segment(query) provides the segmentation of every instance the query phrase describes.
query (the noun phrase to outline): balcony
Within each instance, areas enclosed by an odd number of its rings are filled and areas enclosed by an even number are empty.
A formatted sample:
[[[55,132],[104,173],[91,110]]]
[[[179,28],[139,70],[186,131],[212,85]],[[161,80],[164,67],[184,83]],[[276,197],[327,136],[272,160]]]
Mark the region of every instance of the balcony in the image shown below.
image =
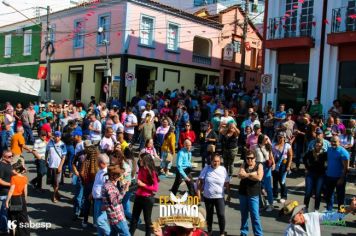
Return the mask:
[[[193,53],[192,61],[196,63],[208,65],[211,65],[211,58],[209,57],[202,56],[194,54]]]
[[[327,43],[335,46],[343,44],[347,44],[356,43],[356,4],[345,7],[337,8],[332,10],[332,19],[331,32],[327,38]]]
[[[268,27],[266,44],[266,48],[278,50],[278,49],[294,47],[303,47],[310,48],[314,47],[315,27],[316,23],[314,20],[314,16],[310,15],[304,15],[298,16],[296,15],[294,16],[270,18],[268,23]]]

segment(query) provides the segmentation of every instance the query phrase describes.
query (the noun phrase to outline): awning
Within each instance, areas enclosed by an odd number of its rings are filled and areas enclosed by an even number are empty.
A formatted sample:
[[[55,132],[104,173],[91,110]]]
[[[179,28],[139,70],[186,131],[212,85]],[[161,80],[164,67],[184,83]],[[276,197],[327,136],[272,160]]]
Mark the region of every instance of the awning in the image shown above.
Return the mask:
[[[36,96],[40,96],[41,81],[40,80],[27,78],[15,75],[3,73],[0,73],[0,91],[6,91],[20,93]]]

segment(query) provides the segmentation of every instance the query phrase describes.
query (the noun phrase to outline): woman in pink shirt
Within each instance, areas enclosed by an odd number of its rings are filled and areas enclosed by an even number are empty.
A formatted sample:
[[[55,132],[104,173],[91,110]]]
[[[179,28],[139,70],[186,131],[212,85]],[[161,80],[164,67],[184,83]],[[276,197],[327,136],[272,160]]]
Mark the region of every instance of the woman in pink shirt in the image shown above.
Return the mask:
[[[130,226],[130,232],[133,236],[137,227],[138,221],[142,211],[144,216],[145,226],[145,236],[151,236],[151,228],[152,222],[151,217],[154,201],[155,203],[154,195],[158,190],[158,181],[159,183],[158,175],[156,171],[154,162],[150,154],[144,153],[140,154],[139,161],[139,168],[137,180],[137,186],[138,186],[135,197],[133,208],[131,225]]]

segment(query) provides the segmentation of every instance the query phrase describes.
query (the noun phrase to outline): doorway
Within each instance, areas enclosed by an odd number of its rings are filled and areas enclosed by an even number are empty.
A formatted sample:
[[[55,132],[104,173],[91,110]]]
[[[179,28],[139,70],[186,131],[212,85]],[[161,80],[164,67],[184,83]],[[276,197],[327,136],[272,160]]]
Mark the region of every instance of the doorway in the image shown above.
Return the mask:
[[[155,91],[155,82],[157,79],[157,67],[153,67],[141,65],[136,65],[136,77],[137,81],[136,86],[136,92],[139,92],[140,95],[147,94],[147,92],[151,93],[152,95]]]
[[[75,100],[81,100],[82,89],[83,77],[83,73],[81,72],[79,73],[75,73],[75,77],[74,75],[75,80],[74,97]]]
[[[96,99],[99,99],[99,101],[106,101],[106,93],[104,93],[103,88],[106,83],[106,78],[104,76],[104,71],[102,70],[98,70],[96,71],[95,72],[95,95]],[[97,101],[98,103],[98,100]]]
[[[296,111],[300,110],[302,106],[306,105],[307,100],[308,80],[309,68],[309,64],[279,64],[279,70],[278,93],[278,97],[277,101],[279,105],[280,104],[284,103],[287,108],[292,108]]]
[[[202,74],[200,74],[196,73],[195,76],[195,86],[198,90],[202,90],[206,88],[208,81],[208,75]]]

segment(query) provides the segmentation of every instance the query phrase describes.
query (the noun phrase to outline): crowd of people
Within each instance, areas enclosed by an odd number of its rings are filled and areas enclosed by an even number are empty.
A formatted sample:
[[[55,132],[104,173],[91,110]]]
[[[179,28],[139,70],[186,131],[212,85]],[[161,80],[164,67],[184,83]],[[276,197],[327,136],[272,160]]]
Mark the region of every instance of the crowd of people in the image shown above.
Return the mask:
[[[88,227],[89,216],[93,207],[93,224],[97,229],[98,235],[134,235],[142,212],[146,235],[152,235],[152,212],[155,196],[159,189],[160,178],[171,177],[175,179],[170,191],[175,195],[179,192],[179,186],[184,180],[190,196],[197,196],[204,201],[206,212],[207,234],[212,232],[214,207],[218,218],[220,235],[225,235],[225,204],[231,200],[230,183],[236,175],[240,180],[239,193],[241,220],[241,235],[249,235],[248,216],[250,215],[254,235],[263,235],[259,210],[272,211],[277,203],[285,204],[288,197],[288,173],[305,171],[306,188],[303,208],[294,209],[291,224],[299,224],[303,227],[288,227],[288,232],[298,229],[311,235],[302,219],[301,212],[318,212],[324,197],[326,204],[326,209],[331,212],[334,205],[334,193],[336,188],[338,211],[344,209],[348,170],[355,167],[355,146],[356,123],[354,119],[341,120],[342,109],[337,100],[324,120],[322,105],[316,97],[313,103],[303,107],[299,113],[290,108],[286,110],[284,104],[280,104],[276,112],[270,101],[262,110],[258,89],[249,92],[239,91],[232,82],[225,87],[209,86],[206,91],[179,89],[141,96],[137,94],[125,107],[116,100],[96,103],[95,96],[87,106],[79,101],[64,100],[62,104],[51,101],[43,103],[31,103],[25,108],[20,102],[14,108],[8,101],[5,105],[1,130],[0,199],[3,203],[0,220],[0,231],[7,231],[7,218],[15,220],[19,223],[28,221],[26,206],[28,184],[32,185],[37,192],[43,192],[43,179],[46,175],[46,183],[53,187],[52,202],[61,201],[60,187],[66,178],[70,178],[75,190],[73,201],[73,220],[82,219],[82,228]],[[37,177],[28,182],[26,175],[26,161],[23,156],[24,152],[32,153],[36,166]],[[193,178],[192,146],[200,148],[201,170],[197,180]],[[237,171],[235,161],[239,155],[244,162]],[[309,206],[310,199],[315,195],[315,206]],[[155,229],[154,233],[158,235],[165,231]],[[29,235],[26,229],[18,235]]]

